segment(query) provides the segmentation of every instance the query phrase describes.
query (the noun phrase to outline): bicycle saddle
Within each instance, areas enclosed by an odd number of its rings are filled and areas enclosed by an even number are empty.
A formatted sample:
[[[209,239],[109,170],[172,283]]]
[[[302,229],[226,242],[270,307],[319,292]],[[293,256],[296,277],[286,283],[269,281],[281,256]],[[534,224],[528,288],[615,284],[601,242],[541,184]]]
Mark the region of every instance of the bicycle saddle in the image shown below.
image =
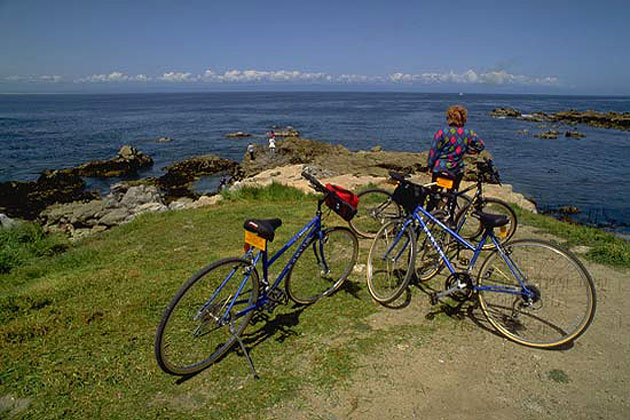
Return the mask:
[[[509,221],[508,217],[504,215],[499,215],[481,212],[481,211],[475,212],[480,219],[483,226],[487,229],[491,229],[495,227],[505,226]]]
[[[247,219],[244,223],[244,229],[251,232],[255,233],[261,237],[270,241],[271,242],[273,241],[275,234],[275,230],[282,225],[281,219],[277,218],[271,219]]]

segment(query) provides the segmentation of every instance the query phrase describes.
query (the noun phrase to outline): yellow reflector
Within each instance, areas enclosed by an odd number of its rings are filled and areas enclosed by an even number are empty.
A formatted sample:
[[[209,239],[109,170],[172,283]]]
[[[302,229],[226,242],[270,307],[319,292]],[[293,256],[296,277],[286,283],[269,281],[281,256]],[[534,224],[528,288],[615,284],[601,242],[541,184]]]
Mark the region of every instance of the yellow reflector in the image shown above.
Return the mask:
[[[438,177],[437,180],[437,185],[441,187],[449,189],[453,187],[453,180],[445,178]]]
[[[506,238],[508,234],[508,229],[506,225],[502,226],[501,225],[499,232],[499,237],[504,238]]]
[[[245,231],[245,243],[249,244],[261,250],[266,250],[266,245],[267,241],[263,238],[250,231]]]

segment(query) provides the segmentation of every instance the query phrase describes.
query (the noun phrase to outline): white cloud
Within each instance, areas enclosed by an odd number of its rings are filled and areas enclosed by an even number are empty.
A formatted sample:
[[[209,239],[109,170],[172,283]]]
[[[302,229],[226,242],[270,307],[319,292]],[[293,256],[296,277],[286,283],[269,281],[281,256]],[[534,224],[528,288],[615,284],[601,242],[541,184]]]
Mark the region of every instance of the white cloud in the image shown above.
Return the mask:
[[[142,82],[149,81],[151,78],[143,74],[140,74],[132,76],[118,71],[114,71],[108,74],[94,74],[86,77],[80,78],[75,80],[75,82],[82,83],[105,83],[128,82]]]
[[[452,70],[448,72],[394,73],[387,76],[373,76],[361,74],[343,74],[337,75],[320,72],[307,72],[296,70],[278,70],[270,71],[249,69],[245,70],[235,69],[228,70],[222,73],[207,68],[202,74],[195,74],[191,72],[169,71],[157,76],[149,76],[144,74],[130,75],[118,71],[114,71],[108,74],[95,74],[75,80],[75,82],[88,83],[150,82],[189,83],[193,82],[204,83],[315,83],[337,84],[400,83],[416,83],[430,85],[449,83],[455,84],[502,85],[541,85],[548,86],[558,84],[558,79],[554,77],[535,77],[509,73],[504,70],[481,72],[470,69],[461,73],[456,73]],[[61,76],[39,76],[37,80],[42,81],[61,81]],[[19,81],[34,79],[32,77],[27,79],[16,76],[8,76],[6,80]]]
[[[199,76],[194,75],[189,72],[178,72],[170,71],[172,72],[167,72],[158,77],[157,80],[169,82],[193,82],[199,80]]]
[[[5,77],[5,81],[16,82],[26,82],[31,83],[35,82],[52,83],[58,83],[62,81],[63,77],[59,75],[42,75],[36,76],[32,75],[26,76],[13,75]]]
[[[389,75],[389,80],[395,83],[412,83],[435,84],[446,83],[469,84],[502,85],[553,85],[558,83],[558,78],[554,77],[535,77],[508,73],[505,70],[491,71],[483,73],[478,73],[471,69],[461,73],[455,73],[451,71],[447,73],[422,73],[416,74],[396,73]]]

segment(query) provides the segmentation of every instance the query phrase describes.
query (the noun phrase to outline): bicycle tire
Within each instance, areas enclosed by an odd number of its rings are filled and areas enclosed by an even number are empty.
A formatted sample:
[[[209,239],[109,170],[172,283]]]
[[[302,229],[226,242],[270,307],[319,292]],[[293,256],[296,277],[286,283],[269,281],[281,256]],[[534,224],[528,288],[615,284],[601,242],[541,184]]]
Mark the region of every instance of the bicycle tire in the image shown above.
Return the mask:
[[[391,221],[381,227],[371,245],[367,265],[367,284],[369,293],[374,300],[382,304],[388,304],[397,299],[406,289],[414,272],[415,246],[415,236],[410,225],[406,227],[400,238],[396,243],[397,234],[401,229],[403,224],[399,221]],[[394,266],[399,263],[398,267]]]
[[[340,288],[351,272],[357,260],[359,248],[356,235],[349,229],[345,227],[333,227],[322,230],[322,237],[313,237],[309,242],[304,251],[294,263],[287,276],[285,287],[287,294],[295,303],[305,305],[311,304],[324,296],[329,296]],[[323,266],[325,261],[328,271],[324,273]],[[323,250],[324,259],[320,258]],[[319,273],[315,277],[312,273]]]
[[[482,210],[487,213],[494,214],[504,215],[508,217],[509,221],[506,227],[506,234],[502,237],[497,236],[497,238],[502,245],[511,240],[515,233],[518,225],[518,222],[516,214],[509,204],[501,200],[494,198],[484,198],[482,204]],[[455,227],[461,237],[469,241],[480,241],[484,229],[478,217],[475,217],[470,206],[466,206],[460,210],[455,220]],[[495,247],[493,243],[489,242],[484,245],[482,249],[489,250]],[[463,217],[465,219],[462,224]]]
[[[477,281],[477,285],[510,285],[521,291],[521,295],[512,295],[505,293],[486,291],[478,291],[478,297],[481,308],[489,322],[506,338],[526,346],[542,348],[550,348],[563,345],[574,340],[584,333],[591,323],[595,314],[597,299],[592,278],[581,262],[570,252],[550,242],[539,240],[516,240],[505,245],[505,251],[521,273],[526,277],[526,288],[534,294],[533,298],[528,302],[522,288],[496,248],[482,264]],[[562,277],[564,267],[567,275]],[[561,316],[554,313],[561,312]]]
[[[241,258],[225,258],[208,265],[197,272],[180,288],[165,309],[156,333],[154,349],[158,364],[162,370],[169,374],[183,376],[201,371],[224,355],[234,344],[236,339],[229,331],[230,325],[217,325],[208,331],[202,331],[208,327],[212,327],[216,318],[221,316],[242,282],[245,274],[243,270],[247,269],[251,272],[240,294],[246,299],[237,301],[229,313],[233,315],[240,310],[256,303],[259,291],[259,278],[255,267],[250,270],[251,262]],[[242,333],[255,312],[251,310],[239,318],[229,322],[238,321],[238,325],[233,328],[238,336]],[[229,273],[235,270],[234,275],[219,292],[218,288]],[[206,304],[201,320],[194,319]],[[210,291],[217,293],[212,303],[207,300],[215,294]],[[190,348],[185,348],[184,341],[190,341]]]
[[[392,193],[383,189],[374,188],[362,191],[358,194],[359,200],[359,204],[356,215],[348,222],[351,229],[360,237],[369,239],[373,239],[382,225],[392,219],[402,217],[402,211],[400,207],[392,198]]]

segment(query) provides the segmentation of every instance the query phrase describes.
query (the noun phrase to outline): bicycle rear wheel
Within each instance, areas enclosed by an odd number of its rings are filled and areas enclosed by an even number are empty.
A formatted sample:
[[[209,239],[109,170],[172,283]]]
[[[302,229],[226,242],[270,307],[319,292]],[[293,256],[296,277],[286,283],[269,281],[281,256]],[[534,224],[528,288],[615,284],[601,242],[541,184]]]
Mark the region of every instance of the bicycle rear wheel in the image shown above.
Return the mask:
[[[349,275],[355,265],[358,254],[358,241],[355,234],[349,229],[344,227],[334,227],[322,230],[322,237],[313,237],[305,250],[295,262],[288,274],[285,283],[286,292],[293,301],[299,304],[311,304],[323,296],[330,295],[340,288]]]
[[[527,346],[546,348],[560,346],[575,339],[585,331],[593,320],[596,306],[595,288],[591,276],[578,259],[569,252],[549,242],[537,240],[518,240],[507,244],[504,248],[507,255],[517,268],[510,268],[496,249],[483,263],[478,280],[478,286],[502,287],[512,289],[516,294],[480,290],[478,295],[482,310],[490,323],[502,334],[512,340]],[[524,277],[525,291],[515,277],[514,272],[520,272]]]
[[[508,224],[500,228],[497,238],[501,244],[507,243],[513,236],[517,228],[517,217],[510,205],[501,200],[493,198],[485,198],[482,203],[482,208],[483,212],[493,214],[507,216],[509,221]],[[475,216],[473,210],[474,204],[461,209],[456,219],[455,226],[459,228],[458,234],[469,241],[476,242],[480,240],[484,230],[479,218]],[[494,248],[494,244],[490,242],[483,245],[483,250],[488,250]]]
[[[381,189],[367,189],[358,194],[359,200],[359,204],[356,215],[349,222],[350,228],[359,236],[365,238],[374,238],[376,234],[383,224],[392,219],[401,217],[402,211],[398,205],[393,201],[391,192]]]
[[[387,304],[397,299],[407,287],[414,272],[414,256],[415,236],[410,224],[402,230],[403,224],[399,221],[391,221],[383,226],[376,235],[370,249],[367,266],[367,280],[368,290],[373,299],[382,304]]]
[[[158,364],[165,372],[175,375],[188,375],[202,370],[225,354],[236,341],[232,332],[238,335],[242,333],[253,315],[253,309],[243,315],[239,312],[254,305],[258,299],[259,285],[258,274],[249,261],[239,258],[227,258],[208,265],[195,274],[180,288],[166,308],[157,330],[154,349]],[[224,317],[233,301],[234,303],[228,314],[227,319]],[[234,298],[242,286],[240,293],[234,302]]]

